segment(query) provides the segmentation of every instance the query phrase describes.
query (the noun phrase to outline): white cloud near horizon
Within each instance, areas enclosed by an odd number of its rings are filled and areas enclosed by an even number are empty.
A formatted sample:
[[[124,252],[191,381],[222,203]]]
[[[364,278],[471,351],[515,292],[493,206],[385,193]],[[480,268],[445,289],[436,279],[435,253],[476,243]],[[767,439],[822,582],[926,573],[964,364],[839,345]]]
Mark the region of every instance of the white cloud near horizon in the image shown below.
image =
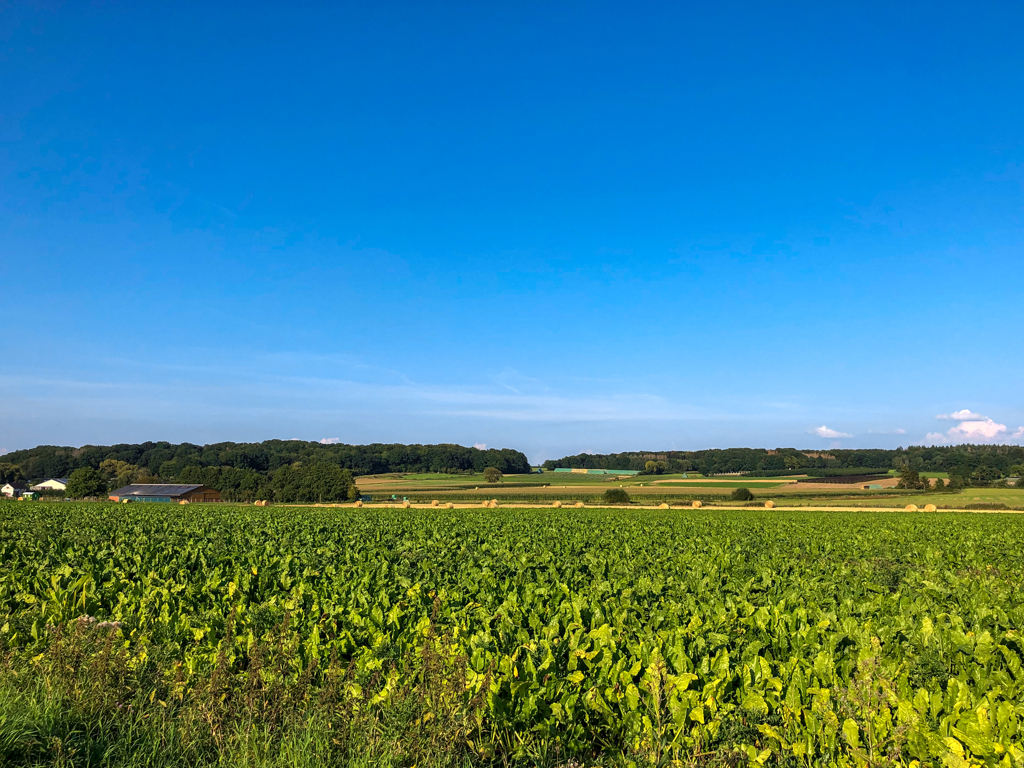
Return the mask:
[[[993,419],[971,411],[967,408],[947,414],[938,414],[935,419],[944,420],[955,420],[960,422],[945,433],[937,432],[931,432],[926,435],[926,441],[932,443],[995,443],[1007,440],[1019,440],[1024,438],[1024,427],[1020,427],[1012,433],[1008,433],[1007,425],[999,423]]]
[[[814,428],[809,432],[820,437],[833,439],[838,438],[850,438],[854,436],[852,434],[840,432],[823,425],[822,426]]]
[[[319,440],[319,444],[330,445],[337,444],[341,442],[339,437],[332,437],[330,438],[323,438]]]
[[[961,439],[965,442],[975,441],[984,442],[992,441],[1007,431],[1006,425],[997,423],[989,418],[984,419],[967,420],[950,429],[947,433],[951,439]]]
[[[485,443],[475,443],[472,447],[477,449],[480,450],[486,450],[487,448],[487,444]]]
[[[938,414],[934,417],[939,420],[968,421],[985,421],[987,417],[971,411],[968,409],[961,410],[947,414]]]

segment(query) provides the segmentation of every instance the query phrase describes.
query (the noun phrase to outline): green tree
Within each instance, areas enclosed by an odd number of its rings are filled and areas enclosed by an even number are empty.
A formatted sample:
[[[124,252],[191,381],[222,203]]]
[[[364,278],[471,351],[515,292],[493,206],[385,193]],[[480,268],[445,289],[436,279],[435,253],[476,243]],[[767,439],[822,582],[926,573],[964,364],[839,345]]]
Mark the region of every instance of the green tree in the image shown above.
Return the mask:
[[[12,483],[13,484],[24,482],[25,479],[20,467],[14,464],[8,463],[0,463],[0,484]]]
[[[937,492],[946,492],[947,488],[946,484],[942,478],[935,478],[935,486],[934,490]]]
[[[976,468],[971,475],[971,480],[973,484],[980,485],[987,485],[996,480],[1000,479],[1001,474],[997,469],[986,466],[982,466]]]
[[[922,486],[921,478],[918,471],[913,469],[908,466],[904,465],[901,471],[899,480],[896,486],[897,489],[908,490],[919,490]]]
[[[356,498],[357,494],[351,472],[342,469],[334,464],[321,462],[313,464],[301,471],[302,478],[299,483],[298,492],[298,500],[319,503],[345,501]]]
[[[616,504],[625,504],[630,502],[630,495],[622,488],[609,488],[603,493],[602,497],[603,503]]]
[[[66,491],[66,495],[71,498],[79,498],[99,496],[105,496],[107,491],[107,482],[99,471],[90,467],[76,469],[71,473]]]
[[[483,470],[484,479],[488,483],[497,483],[502,481],[503,475],[501,471],[494,467],[488,467]]]
[[[734,501],[752,501],[755,497],[749,488],[741,487],[735,489],[730,496],[730,499]]]

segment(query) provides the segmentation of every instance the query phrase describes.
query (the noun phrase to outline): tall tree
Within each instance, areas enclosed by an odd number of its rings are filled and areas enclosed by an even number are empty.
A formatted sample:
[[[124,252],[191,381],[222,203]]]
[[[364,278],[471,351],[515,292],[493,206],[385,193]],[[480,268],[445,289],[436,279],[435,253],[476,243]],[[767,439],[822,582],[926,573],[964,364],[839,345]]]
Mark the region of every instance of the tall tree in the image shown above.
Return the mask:
[[[107,491],[107,482],[99,471],[90,467],[76,469],[71,473],[66,491],[66,495],[71,498],[79,498],[105,496]]]

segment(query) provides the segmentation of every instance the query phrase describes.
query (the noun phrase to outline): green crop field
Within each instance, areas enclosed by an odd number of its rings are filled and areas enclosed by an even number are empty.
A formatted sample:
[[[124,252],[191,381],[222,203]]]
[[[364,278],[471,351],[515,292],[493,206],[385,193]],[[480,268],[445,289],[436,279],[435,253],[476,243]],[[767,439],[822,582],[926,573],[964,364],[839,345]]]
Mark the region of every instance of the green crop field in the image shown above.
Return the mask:
[[[797,485],[793,483],[765,481],[738,480],[734,481],[680,481],[660,482],[652,485],[652,487],[663,487],[667,488],[684,487],[689,487],[709,489],[721,489],[722,493],[727,493],[736,488],[763,489],[771,489],[789,485]]]
[[[829,501],[832,506],[884,506],[899,507],[911,504],[921,506],[931,503],[941,508],[949,508],[962,509],[970,504],[1003,504],[1012,509],[1024,509],[1024,489],[1008,488],[967,488],[957,493],[926,493],[916,492],[892,493],[894,492],[856,494],[844,499]],[[803,506],[812,507],[821,503],[812,498],[802,499],[798,496],[786,496],[785,502],[786,506]]]
[[[435,487],[444,488],[459,487],[502,488],[510,485],[531,484],[549,484],[553,486],[633,486],[641,484],[649,485],[656,480],[685,480],[681,473],[652,476],[635,475],[619,478],[614,475],[595,475],[546,471],[545,472],[517,475],[505,475],[500,483],[488,484],[481,473],[464,474],[414,473],[363,476],[357,479],[360,488],[383,491],[394,488],[412,492],[425,491]],[[686,479],[701,478],[698,473],[689,473]],[[730,483],[728,487],[735,487],[743,482],[738,480],[736,484]],[[769,483],[774,479],[768,478]]]
[[[871,765],[1021,766],[1024,759],[1024,515],[670,510],[430,510],[14,503],[0,506],[0,763],[6,766],[537,765]]]

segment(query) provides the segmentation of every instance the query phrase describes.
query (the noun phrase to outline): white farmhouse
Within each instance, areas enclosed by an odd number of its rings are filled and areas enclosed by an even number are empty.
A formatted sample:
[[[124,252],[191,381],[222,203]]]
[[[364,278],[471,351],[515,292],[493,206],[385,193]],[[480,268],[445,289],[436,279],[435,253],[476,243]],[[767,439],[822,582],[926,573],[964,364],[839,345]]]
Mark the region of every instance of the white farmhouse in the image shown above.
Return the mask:
[[[50,478],[30,487],[32,491],[54,490],[59,491],[65,491],[69,480],[68,478]]]

